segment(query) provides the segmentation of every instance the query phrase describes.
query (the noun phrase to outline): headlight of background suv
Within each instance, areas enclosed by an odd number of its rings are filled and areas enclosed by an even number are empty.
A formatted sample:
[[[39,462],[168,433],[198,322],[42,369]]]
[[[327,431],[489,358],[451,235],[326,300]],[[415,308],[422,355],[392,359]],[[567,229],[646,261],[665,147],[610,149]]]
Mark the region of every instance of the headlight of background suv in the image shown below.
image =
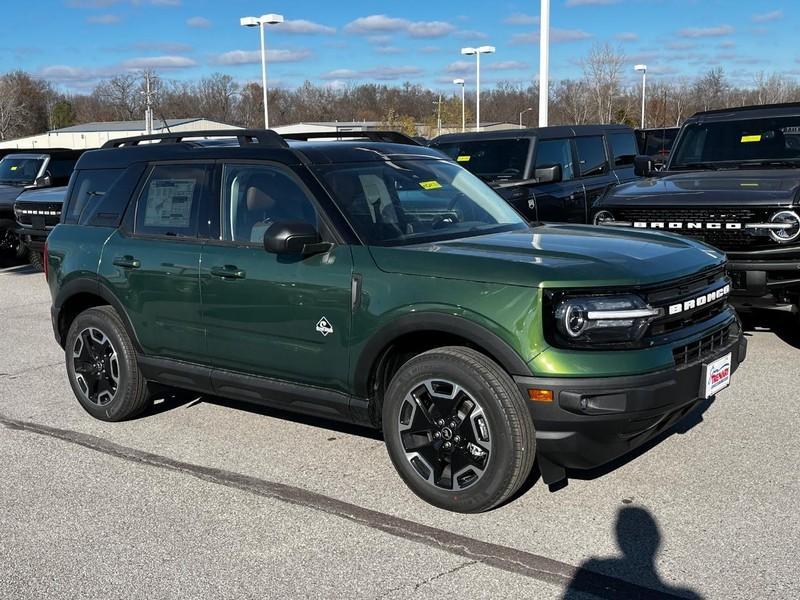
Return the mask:
[[[554,298],[553,311],[553,318],[555,322],[555,332],[564,346],[597,346],[621,344],[640,341],[652,320],[660,314],[660,310],[653,308],[637,295],[627,295]]]

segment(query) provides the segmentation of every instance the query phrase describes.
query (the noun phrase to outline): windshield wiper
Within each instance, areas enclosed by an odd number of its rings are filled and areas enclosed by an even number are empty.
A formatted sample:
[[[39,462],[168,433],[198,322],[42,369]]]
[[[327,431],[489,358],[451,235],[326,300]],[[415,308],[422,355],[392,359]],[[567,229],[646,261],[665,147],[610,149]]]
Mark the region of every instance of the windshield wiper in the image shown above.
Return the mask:
[[[713,163],[705,162],[691,162],[672,166],[672,169],[699,169],[718,170],[720,167]]]
[[[745,161],[737,164],[736,167],[740,169],[756,167],[771,167],[794,168],[800,166],[800,159],[763,159],[765,160]]]

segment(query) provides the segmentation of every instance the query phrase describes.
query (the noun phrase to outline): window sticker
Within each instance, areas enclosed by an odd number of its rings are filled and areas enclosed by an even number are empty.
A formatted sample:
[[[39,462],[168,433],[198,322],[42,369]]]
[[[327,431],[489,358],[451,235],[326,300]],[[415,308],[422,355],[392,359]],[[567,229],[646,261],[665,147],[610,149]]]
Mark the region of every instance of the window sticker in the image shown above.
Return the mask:
[[[747,143],[760,142],[762,138],[761,134],[758,134],[754,135],[745,135],[741,136],[741,138],[740,142],[743,143]]]
[[[9,168],[11,169],[9,170],[14,171],[18,169],[18,166],[14,165]]]
[[[459,155],[456,160],[458,161],[456,162],[469,162],[471,158],[471,156],[467,155]]]
[[[151,227],[171,227],[186,228],[190,227],[192,202],[196,183],[196,179],[157,179],[151,181],[148,188],[144,225]]]
[[[439,189],[443,187],[438,181],[432,180],[430,181],[423,181],[419,183],[420,187],[426,190],[430,190]]]

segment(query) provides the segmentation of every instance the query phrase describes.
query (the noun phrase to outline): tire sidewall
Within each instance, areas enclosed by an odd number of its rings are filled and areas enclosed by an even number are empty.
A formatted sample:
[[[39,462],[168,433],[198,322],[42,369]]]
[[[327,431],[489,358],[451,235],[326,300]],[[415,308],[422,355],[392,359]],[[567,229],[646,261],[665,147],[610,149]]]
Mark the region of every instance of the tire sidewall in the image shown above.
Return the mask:
[[[126,410],[129,398],[132,393],[132,368],[136,367],[130,363],[136,358],[128,355],[127,350],[128,346],[122,336],[128,336],[116,321],[108,315],[96,309],[90,309],[75,318],[69,330],[65,345],[66,368],[70,385],[81,406],[90,414],[96,418],[107,421],[114,421],[121,420],[120,414]],[[117,354],[120,373],[117,393],[111,402],[103,406],[94,404],[84,398],[77,381],[73,360],[73,350],[76,339],[81,331],[91,326],[102,332],[109,340]]]
[[[493,389],[479,376],[451,357],[433,356],[428,357],[420,356],[411,360],[391,381],[384,402],[382,414],[384,436],[390,458],[401,477],[412,491],[426,501],[440,508],[461,512],[475,512],[487,508],[498,494],[498,489],[507,487],[511,476],[514,448],[511,428]],[[460,385],[474,398],[483,409],[490,432],[492,445],[489,462],[485,473],[476,483],[463,490],[446,490],[438,488],[424,481],[406,458],[397,424],[401,407],[406,396],[410,391],[427,379],[444,379]]]

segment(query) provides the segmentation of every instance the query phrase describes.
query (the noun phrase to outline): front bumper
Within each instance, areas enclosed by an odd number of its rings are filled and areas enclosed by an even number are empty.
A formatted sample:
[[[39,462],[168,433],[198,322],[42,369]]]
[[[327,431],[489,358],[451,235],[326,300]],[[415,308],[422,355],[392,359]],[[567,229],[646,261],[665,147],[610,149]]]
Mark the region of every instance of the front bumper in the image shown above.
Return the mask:
[[[701,359],[681,366],[637,376],[590,378],[556,378],[514,377],[525,399],[530,388],[549,389],[553,391],[553,402],[528,402],[536,429],[537,453],[544,483],[555,483],[564,478],[564,469],[591,469],[605,464],[643,444],[678,421],[700,403],[703,365],[731,352],[733,373],[746,358],[747,343],[737,324],[734,334],[728,342]]]
[[[43,251],[45,243],[51,229],[35,229],[27,227],[18,227],[16,231],[23,244],[35,250]]]
[[[800,295],[800,247],[792,250],[777,252],[729,253],[728,269],[733,285],[732,300],[737,306],[758,305],[763,304],[763,298],[767,297],[771,298],[771,304],[780,304]]]

